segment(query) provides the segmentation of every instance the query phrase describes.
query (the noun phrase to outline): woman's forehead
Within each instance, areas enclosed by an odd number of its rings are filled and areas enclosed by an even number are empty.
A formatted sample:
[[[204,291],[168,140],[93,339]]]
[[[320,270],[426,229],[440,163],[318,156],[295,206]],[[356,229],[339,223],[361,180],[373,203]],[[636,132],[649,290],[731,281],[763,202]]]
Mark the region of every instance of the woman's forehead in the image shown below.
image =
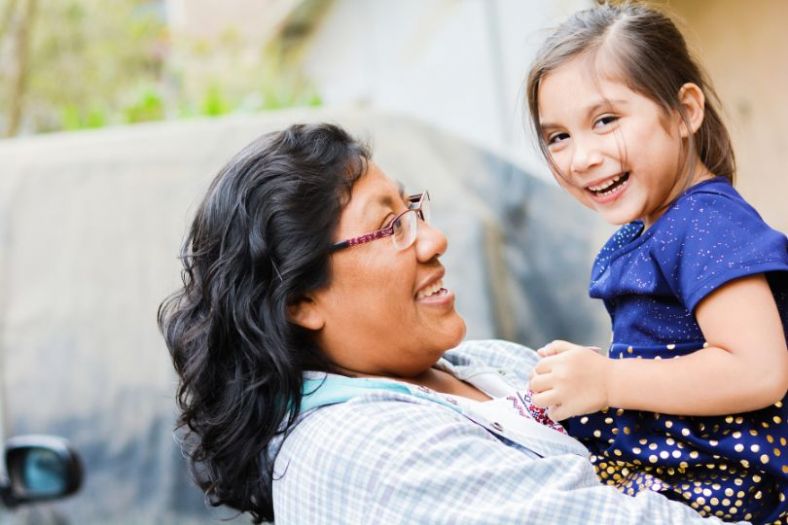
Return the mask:
[[[367,171],[356,181],[351,189],[350,196],[341,213],[339,228],[340,232],[346,229],[354,233],[359,225],[364,225],[368,227],[377,226],[376,222],[388,213],[400,210],[405,202],[404,189],[402,184],[390,178],[375,164],[370,162]]]
[[[371,206],[395,206],[404,201],[405,193],[404,185],[400,182],[390,178],[375,164],[371,162],[365,174],[356,181],[351,190],[350,197],[347,207],[356,207],[367,208]]]

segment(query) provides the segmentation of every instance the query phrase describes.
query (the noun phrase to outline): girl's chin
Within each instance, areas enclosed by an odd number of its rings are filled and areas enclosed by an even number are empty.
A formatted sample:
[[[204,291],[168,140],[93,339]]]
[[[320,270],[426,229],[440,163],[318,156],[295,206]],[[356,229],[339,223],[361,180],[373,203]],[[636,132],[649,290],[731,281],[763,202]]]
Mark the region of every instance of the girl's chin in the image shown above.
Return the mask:
[[[596,206],[595,211],[608,223],[617,226],[621,226],[641,219],[640,214],[639,214],[633,210],[628,210],[621,207],[611,208],[613,207],[600,207]]]

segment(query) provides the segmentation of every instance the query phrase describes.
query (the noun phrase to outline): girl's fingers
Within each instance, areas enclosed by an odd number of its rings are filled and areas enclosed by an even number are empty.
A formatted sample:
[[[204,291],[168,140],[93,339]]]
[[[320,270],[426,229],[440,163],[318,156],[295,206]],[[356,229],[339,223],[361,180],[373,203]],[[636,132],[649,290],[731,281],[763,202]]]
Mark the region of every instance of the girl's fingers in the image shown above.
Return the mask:
[[[551,367],[549,361],[545,363],[545,359],[537,362],[532,371],[532,377],[541,374],[545,374],[551,372]]]
[[[559,354],[568,350],[578,347],[578,345],[562,340],[554,340],[536,351],[542,357],[546,357]]]
[[[563,405],[554,405],[549,407],[547,411],[549,417],[555,421],[561,421],[571,416],[571,414],[565,409]]]
[[[557,404],[555,392],[552,390],[548,390],[540,393],[533,393],[531,399],[533,404],[540,408],[546,409]]]
[[[555,340],[540,348],[537,352],[540,356],[544,357],[554,355],[560,351],[558,347],[562,341]]]
[[[532,392],[536,393],[540,393],[549,389],[551,385],[550,384],[549,380],[546,376],[546,374],[536,374],[531,377],[529,383],[529,387]]]
[[[540,357],[545,357],[551,355],[550,351],[548,347],[549,346],[545,346],[541,348],[540,348],[536,351],[537,353]]]

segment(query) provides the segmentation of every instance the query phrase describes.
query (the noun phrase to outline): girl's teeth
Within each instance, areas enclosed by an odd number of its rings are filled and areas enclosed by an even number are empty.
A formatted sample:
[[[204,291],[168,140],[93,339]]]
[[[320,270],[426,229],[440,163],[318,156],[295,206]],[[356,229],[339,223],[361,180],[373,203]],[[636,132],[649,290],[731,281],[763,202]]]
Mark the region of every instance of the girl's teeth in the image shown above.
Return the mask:
[[[589,189],[594,192],[599,192],[604,190],[612,185],[618,181],[621,177],[617,175],[608,181],[604,183],[597,186],[590,186]]]

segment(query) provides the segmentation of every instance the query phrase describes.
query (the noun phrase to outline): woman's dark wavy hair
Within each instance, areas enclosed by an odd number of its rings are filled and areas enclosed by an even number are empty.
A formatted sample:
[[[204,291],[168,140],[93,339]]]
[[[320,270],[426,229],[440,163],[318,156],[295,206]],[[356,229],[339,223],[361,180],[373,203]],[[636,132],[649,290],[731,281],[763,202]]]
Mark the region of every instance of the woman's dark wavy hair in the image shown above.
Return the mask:
[[[552,162],[541,128],[539,108],[539,90],[541,82],[548,73],[581,54],[605,52],[614,62],[622,79],[633,90],[651,99],[666,111],[677,111],[689,129],[689,121],[679,101],[679,90],[686,83],[695,83],[705,94],[705,114],[701,127],[688,139],[689,151],[694,150],[698,157],[711,172],[734,183],[736,168],[735,158],[729,134],[718,109],[719,100],[709,80],[697,62],[692,58],[682,34],[668,16],[647,5],[632,0],[617,3],[607,3],[577,12],[554,30],[539,50],[532,64],[525,86],[532,128],[536,135],[540,149],[547,160]],[[689,162],[689,156],[685,155],[684,162]]]
[[[251,514],[254,523],[273,519],[272,486],[274,456],[267,447],[294,426],[301,400],[302,372],[306,369],[331,371],[332,367],[306,330],[288,321],[288,308],[306,293],[329,284],[328,256],[333,234],[353,183],[366,172],[370,151],[336,125],[294,125],[283,131],[267,134],[246,147],[217,174],[196,214],[182,250],[183,287],[159,305],[158,321],[179,378],[177,401],[181,412],[178,422],[196,481],[212,506],[226,505]]]

